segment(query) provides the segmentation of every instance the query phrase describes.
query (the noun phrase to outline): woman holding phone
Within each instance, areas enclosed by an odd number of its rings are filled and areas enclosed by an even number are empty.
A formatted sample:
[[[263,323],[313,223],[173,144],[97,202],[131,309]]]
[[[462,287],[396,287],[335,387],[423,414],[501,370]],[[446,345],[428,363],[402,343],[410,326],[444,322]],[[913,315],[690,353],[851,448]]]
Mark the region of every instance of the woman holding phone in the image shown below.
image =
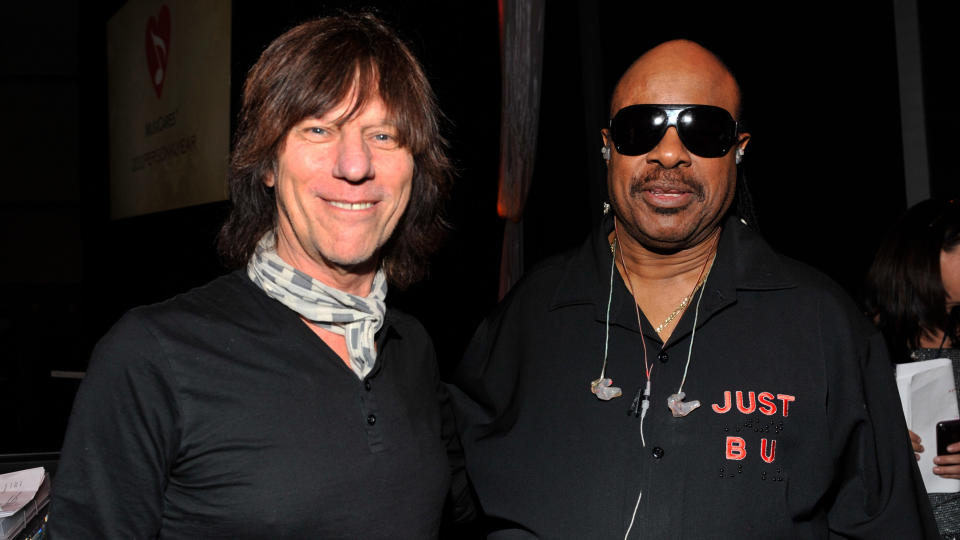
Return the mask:
[[[930,199],[911,207],[886,236],[878,251],[867,277],[865,303],[867,311],[884,335],[895,363],[947,358],[952,360],[955,384],[960,378],[960,202]],[[930,493],[930,499],[940,532],[946,538],[960,538],[960,493]],[[960,479],[960,441],[946,446],[946,454],[935,457],[933,472],[941,477]],[[923,441],[911,430],[910,435],[915,453],[926,451]],[[936,441],[926,441],[926,447],[933,451]]]

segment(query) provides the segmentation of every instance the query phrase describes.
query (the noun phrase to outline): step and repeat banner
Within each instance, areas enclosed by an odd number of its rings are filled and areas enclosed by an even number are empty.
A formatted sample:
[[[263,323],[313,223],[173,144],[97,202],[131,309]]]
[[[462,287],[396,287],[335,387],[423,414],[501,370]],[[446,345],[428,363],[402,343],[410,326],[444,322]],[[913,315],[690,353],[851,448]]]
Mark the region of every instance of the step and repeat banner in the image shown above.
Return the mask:
[[[130,0],[108,23],[109,120],[110,152],[110,215],[116,219],[226,199],[227,162],[229,147],[231,5],[229,0],[181,1]]]

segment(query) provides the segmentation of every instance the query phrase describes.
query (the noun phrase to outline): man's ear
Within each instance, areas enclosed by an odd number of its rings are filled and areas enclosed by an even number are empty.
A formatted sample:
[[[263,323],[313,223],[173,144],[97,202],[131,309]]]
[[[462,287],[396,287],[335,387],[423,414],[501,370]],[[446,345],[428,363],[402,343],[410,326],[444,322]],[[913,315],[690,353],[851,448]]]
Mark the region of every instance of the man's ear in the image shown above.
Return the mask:
[[[610,160],[612,151],[612,142],[610,138],[609,130],[605,128],[601,130],[602,145],[601,150],[602,157],[606,163]]]
[[[740,164],[742,160],[745,153],[745,149],[750,139],[750,133],[740,133],[738,139],[735,151],[735,160],[736,164]]]
[[[738,140],[736,145],[741,151],[745,152],[746,147],[749,142],[750,138],[750,134],[748,132],[738,133]]]

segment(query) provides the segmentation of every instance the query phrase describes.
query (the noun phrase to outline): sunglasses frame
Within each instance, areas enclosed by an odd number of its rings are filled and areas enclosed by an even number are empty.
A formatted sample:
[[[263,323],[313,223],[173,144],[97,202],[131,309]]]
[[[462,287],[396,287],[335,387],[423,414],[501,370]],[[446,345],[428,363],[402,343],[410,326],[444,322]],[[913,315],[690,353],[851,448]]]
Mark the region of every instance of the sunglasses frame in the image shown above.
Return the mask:
[[[688,151],[698,156],[708,158],[722,157],[738,144],[737,136],[741,133],[742,123],[733,118],[724,108],[709,105],[689,104],[635,104],[621,108],[611,119],[608,127],[611,139],[618,153],[628,156],[636,156],[645,154],[654,149],[661,142],[670,126],[675,127],[680,140]],[[659,127],[659,135],[652,146],[641,152],[623,152],[624,145],[617,142],[620,131],[615,126],[618,117],[625,111],[639,109],[637,108],[657,110],[666,114],[666,122],[662,122]],[[729,121],[728,125],[723,128],[726,132],[719,135],[729,137],[729,141],[722,142],[718,149],[719,153],[711,152],[704,148],[692,148],[688,143],[689,134],[684,136],[685,129],[679,120],[682,114],[690,110],[715,111],[720,111]],[[694,147],[699,145],[694,143]]]

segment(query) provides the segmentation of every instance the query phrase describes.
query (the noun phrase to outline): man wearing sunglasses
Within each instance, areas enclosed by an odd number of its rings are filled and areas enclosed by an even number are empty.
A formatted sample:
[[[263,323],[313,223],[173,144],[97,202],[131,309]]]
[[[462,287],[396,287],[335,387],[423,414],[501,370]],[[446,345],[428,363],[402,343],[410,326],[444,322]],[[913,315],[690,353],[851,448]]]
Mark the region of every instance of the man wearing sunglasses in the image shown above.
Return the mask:
[[[670,41],[644,54],[623,75],[612,96],[609,125],[601,131],[611,205],[600,227],[583,246],[530,272],[493,315],[480,326],[456,376],[453,392],[468,469],[493,538],[935,538],[936,530],[910,450],[884,341],[837,286],[809,267],[776,254],[749,225],[751,212],[737,193],[737,176],[750,136],[739,121],[740,90],[732,74],[712,53],[690,41]]]

